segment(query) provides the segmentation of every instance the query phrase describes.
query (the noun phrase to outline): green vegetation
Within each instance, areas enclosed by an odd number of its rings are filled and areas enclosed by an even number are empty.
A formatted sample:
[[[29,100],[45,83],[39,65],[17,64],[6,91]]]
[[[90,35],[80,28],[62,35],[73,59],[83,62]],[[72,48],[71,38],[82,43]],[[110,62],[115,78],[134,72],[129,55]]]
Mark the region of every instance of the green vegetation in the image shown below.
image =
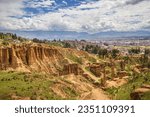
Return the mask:
[[[82,64],[82,58],[80,57],[78,57],[72,53],[68,53],[67,56],[69,59],[76,63]]]
[[[145,49],[144,53],[145,54],[141,56],[140,59],[140,65],[141,63],[143,67],[145,67],[150,68],[150,49]]]
[[[87,46],[85,43],[80,44],[77,40],[75,41],[70,41],[52,40],[54,41],[46,40],[40,40],[35,38],[31,41],[35,43],[46,44],[50,46],[57,46],[67,48],[76,48],[74,49],[62,49],[60,48],[58,49],[64,58],[61,62],[57,62],[53,65],[58,71],[62,71],[65,64],[71,63],[75,63],[80,64],[79,67],[83,68],[84,74],[80,75],[83,78],[79,79],[84,81],[83,84],[87,82],[91,85],[97,88],[103,86],[100,84],[103,84],[104,89],[111,95],[113,99],[123,100],[127,100],[131,99],[131,95],[136,89],[141,88],[143,84],[150,85],[150,75],[149,71],[150,67],[150,49],[146,48],[146,49],[138,47],[124,47],[119,49],[116,47],[110,47],[109,49],[103,48],[97,45],[92,44]],[[0,71],[0,99],[22,99],[26,98],[34,100],[37,99],[50,99],[48,100],[57,99],[76,99],[79,97],[79,93],[72,82],[66,78],[59,76],[47,74],[37,73],[31,73]],[[8,33],[6,34],[0,33],[0,44],[7,46],[10,42],[15,43],[20,43],[26,41],[26,39],[19,37],[15,34]],[[144,92],[140,97],[140,99],[150,99],[150,92]],[[102,83],[108,80],[113,81],[110,86],[115,86],[117,87],[106,88],[110,85],[105,85],[107,83]],[[124,77],[129,81],[123,85],[118,81],[123,79]],[[2,62],[7,62],[3,58],[8,55],[4,55],[5,50],[1,52],[3,56],[1,62]],[[93,71],[100,73],[100,75],[97,75],[97,81],[96,76]],[[71,74],[68,71],[73,71],[69,69],[66,74]],[[87,52],[77,51],[79,50],[84,50]],[[19,57],[23,57],[17,54],[15,55]],[[95,79],[92,79],[92,75],[93,75]],[[91,67],[95,70],[90,70]],[[84,39],[82,42],[86,42]],[[109,46],[106,43],[105,46]],[[93,54],[87,54],[91,52]],[[11,56],[8,57],[10,60]],[[2,63],[2,68],[4,64]]]
[[[118,55],[120,51],[117,49],[112,49],[111,52],[111,56],[114,58],[116,58]]]
[[[63,43],[64,46],[62,47],[67,48],[71,48],[71,44],[66,42]]]
[[[11,72],[9,72],[1,71],[0,74],[0,99],[6,100],[7,99],[13,99],[13,95],[14,97],[15,95],[16,99],[23,99],[28,97],[30,99],[34,99],[32,100],[39,99],[46,99],[50,100],[65,99],[56,94],[52,89],[53,85],[54,85],[57,83],[57,79],[59,79],[60,78],[55,78],[51,76],[43,74],[35,73],[30,74],[30,73]],[[69,87],[66,87],[63,89],[67,96],[68,95],[70,96],[67,98],[74,99],[77,97],[77,92]]]
[[[50,45],[54,46],[58,46],[66,48],[74,48],[76,47],[67,42],[59,40],[55,40],[55,39],[51,41],[52,40],[45,40],[47,39],[42,40],[35,38],[31,40],[35,43],[41,43]]]
[[[107,50],[107,49],[99,47],[101,46],[95,45],[97,46],[93,45],[86,45],[85,50],[86,51],[93,54],[97,54],[99,57],[104,58],[109,56],[110,55],[112,56],[110,57],[116,58],[120,52],[118,49]],[[109,53],[110,53],[110,54],[109,55]]]
[[[92,57],[89,57],[87,58],[90,62],[95,63],[96,62],[96,58]]]
[[[85,50],[86,51],[90,53],[97,54],[98,54],[100,48],[97,44],[96,46],[94,45],[86,45]]]
[[[7,40],[3,40],[1,44],[6,46],[10,44],[9,43]]]
[[[131,98],[130,99],[130,95],[136,88],[140,88],[143,84],[150,84],[150,73],[145,73],[147,74],[142,73],[140,74],[136,74],[136,75],[134,74],[126,85],[125,83],[124,85],[117,88],[113,87],[109,88],[106,89],[107,92],[113,96],[113,99],[122,100],[130,100]],[[146,100],[150,99],[150,95],[149,97],[150,92],[148,92],[144,93],[141,97],[141,99],[146,99]]]
[[[63,47],[62,43],[58,42],[51,42],[47,44],[51,45],[49,46],[54,46]]]
[[[108,50],[106,49],[99,49],[98,55],[100,55],[98,56],[104,58],[108,56]]]
[[[145,92],[141,98],[143,100],[149,100],[150,98],[150,92]]]
[[[71,99],[76,99],[76,98],[78,95],[76,91],[72,88],[70,87],[64,87],[63,90],[70,98]]]
[[[7,46],[5,45],[9,45],[9,43],[18,43],[23,42],[28,40],[26,39],[21,37],[16,35],[17,34],[8,33],[4,34],[6,33],[0,33],[0,40],[1,44]]]
[[[139,54],[141,51],[141,49],[137,47],[138,48],[132,48],[128,50],[128,53],[131,54]]]

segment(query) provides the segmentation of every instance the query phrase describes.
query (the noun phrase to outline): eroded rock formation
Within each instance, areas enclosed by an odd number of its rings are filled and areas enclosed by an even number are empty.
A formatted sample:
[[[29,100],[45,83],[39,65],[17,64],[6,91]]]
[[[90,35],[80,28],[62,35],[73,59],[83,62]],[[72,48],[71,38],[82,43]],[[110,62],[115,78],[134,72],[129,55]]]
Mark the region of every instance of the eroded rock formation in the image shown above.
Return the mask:
[[[121,78],[125,77],[126,76],[130,76],[128,75],[130,74],[125,71],[118,71],[117,74],[118,77]]]
[[[96,77],[100,77],[101,75],[102,70],[103,72],[103,65],[98,63],[99,64],[96,64],[90,65],[90,70]]]
[[[82,69],[80,68],[78,64],[67,64],[69,65],[64,65],[64,66],[63,70],[59,72],[59,75],[66,75],[70,74],[81,75],[84,73]]]
[[[63,55],[59,52],[59,50],[53,47],[42,45],[32,44],[24,44],[20,45],[14,45],[7,47],[8,46],[3,47],[5,46],[0,47],[0,70],[6,70],[11,69],[15,70],[28,71],[37,71],[49,73],[57,73],[57,68],[61,67],[62,66],[62,62],[64,59]]]

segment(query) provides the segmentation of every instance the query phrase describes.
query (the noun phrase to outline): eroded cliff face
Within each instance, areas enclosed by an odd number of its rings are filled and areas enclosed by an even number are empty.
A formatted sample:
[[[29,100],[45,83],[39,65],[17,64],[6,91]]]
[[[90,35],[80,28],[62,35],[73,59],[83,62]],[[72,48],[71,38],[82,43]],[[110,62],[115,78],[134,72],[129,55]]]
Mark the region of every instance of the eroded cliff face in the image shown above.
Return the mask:
[[[78,64],[67,64],[69,65],[64,65],[64,66],[63,70],[59,72],[60,77],[62,75],[74,74],[75,75],[81,75],[85,72],[81,69],[81,66],[80,68]]]
[[[7,47],[0,47],[0,70],[10,70],[8,69],[23,71],[30,71],[43,72],[47,73],[58,74],[58,69],[63,66],[62,64],[64,60],[64,58],[60,51],[57,48],[49,46],[33,44],[23,44],[21,45],[14,45]]]
[[[102,70],[103,72],[103,67],[105,67],[101,64],[93,64],[89,66],[90,70],[96,77],[100,77],[101,75]]]

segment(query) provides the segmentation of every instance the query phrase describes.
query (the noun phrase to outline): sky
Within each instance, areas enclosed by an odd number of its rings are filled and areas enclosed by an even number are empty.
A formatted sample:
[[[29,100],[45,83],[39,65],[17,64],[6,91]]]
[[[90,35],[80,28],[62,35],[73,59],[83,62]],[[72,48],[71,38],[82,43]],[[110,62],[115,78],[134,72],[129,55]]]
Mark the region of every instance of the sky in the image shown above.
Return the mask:
[[[150,31],[150,0],[0,0],[0,30],[4,30],[27,31],[65,31],[86,32],[92,34],[101,32],[114,31],[122,32],[131,31]]]

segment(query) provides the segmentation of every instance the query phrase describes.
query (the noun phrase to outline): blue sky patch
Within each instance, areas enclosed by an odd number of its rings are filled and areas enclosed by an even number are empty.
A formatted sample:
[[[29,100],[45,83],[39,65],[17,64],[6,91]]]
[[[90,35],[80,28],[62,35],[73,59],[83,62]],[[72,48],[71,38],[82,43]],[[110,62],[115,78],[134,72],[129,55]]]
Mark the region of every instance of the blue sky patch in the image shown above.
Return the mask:
[[[45,13],[51,12],[55,12],[60,9],[63,9],[73,7],[80,6],[82,4],[87,4],[87,3],[96,1],[98,0],[54,0],[54,3],[50,4],[52,5],[48,5],[45,7],[44,8],[42,4],[41,6],[39,5],[36,7],[32,7],[32,4],[37,5],[35,4],[42,3],[42,0],[33,0],[32,2],[24,1],[24,3],[26,7],[25,6],[24,10],[26,13],[27,14],[36,14],[34,15]],[[85,8],[81,9],[82,10],[88,10],[88,8],[83,9]]]
[[[112,31],[137,31],[139,30],[150,31],[150,19],[149,21],[150,14],[150,10],[149,8],[150,4],[150,0],[134,0],[134,4],[132,0],[124,0],[124,2],[120,0],[0,0],[0,29],[17,30],[31,31],[31,30],[35,31],[39,30],[44,31],[65,31],[86,32],[92,34],[94,33]]]

